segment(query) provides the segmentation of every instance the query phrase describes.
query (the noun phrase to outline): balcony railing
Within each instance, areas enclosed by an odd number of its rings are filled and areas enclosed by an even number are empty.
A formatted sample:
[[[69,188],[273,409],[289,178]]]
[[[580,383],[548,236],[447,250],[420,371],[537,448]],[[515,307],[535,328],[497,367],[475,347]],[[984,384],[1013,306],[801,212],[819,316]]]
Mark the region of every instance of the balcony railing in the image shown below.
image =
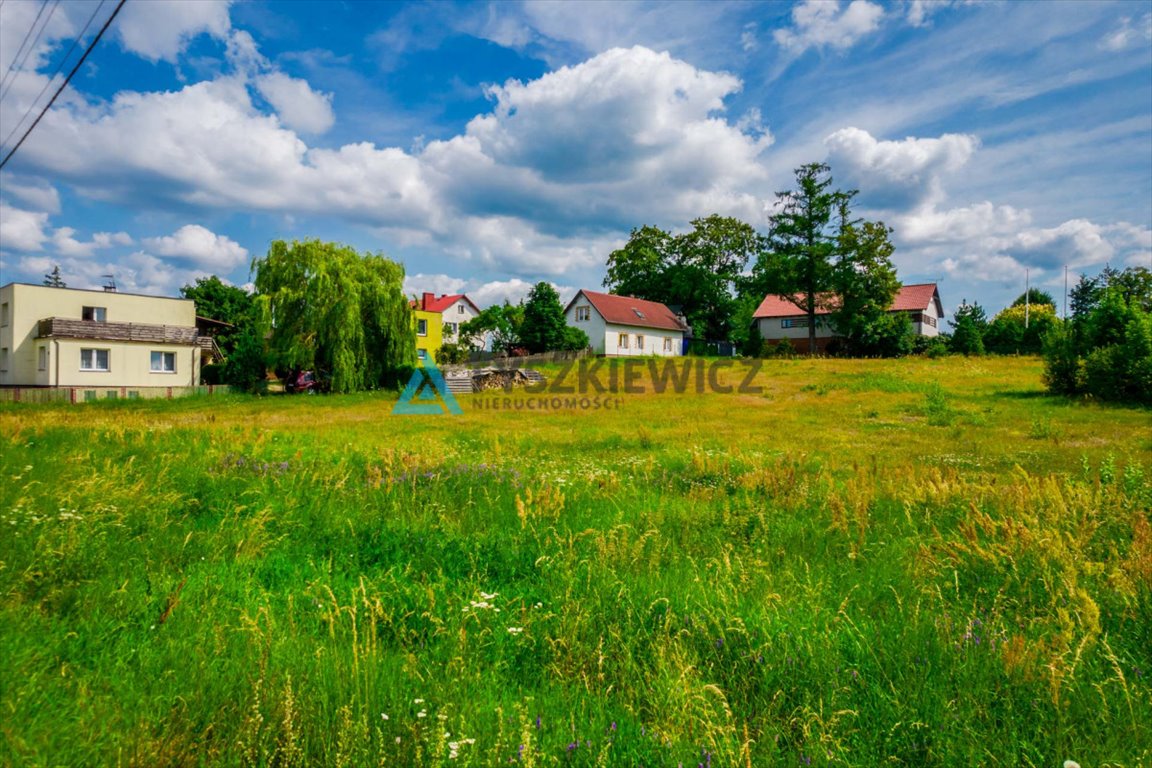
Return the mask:
[[[198,332],[195,326],[179,326],[133,323],[98,322],[56,317],[40,320],[38,326],[38,337],[43,338],[49,337],[73,339],[86,339],[107,341],[140,342],[163,344],[194,345],[198,344]]]

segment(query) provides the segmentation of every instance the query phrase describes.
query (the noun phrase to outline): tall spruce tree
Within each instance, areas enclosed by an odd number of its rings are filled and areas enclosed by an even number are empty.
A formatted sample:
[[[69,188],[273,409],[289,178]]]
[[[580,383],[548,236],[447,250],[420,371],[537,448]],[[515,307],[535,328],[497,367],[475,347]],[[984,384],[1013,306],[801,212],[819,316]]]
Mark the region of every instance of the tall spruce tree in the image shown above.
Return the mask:
[[[755,265],[749,285],[759,292],[776,295],[793,304],[808,317],[808,353],[816,353],[817,313],[832,304],[835,287],[834,267],[840,252],[840,236],[850,214],[850,203],[857,193],[853,190],[843,191],[834,188],[829,166],[823,163],[809,163],[795,170],[797,189],[777,193],[777,212],[771,216],[766,250]]]

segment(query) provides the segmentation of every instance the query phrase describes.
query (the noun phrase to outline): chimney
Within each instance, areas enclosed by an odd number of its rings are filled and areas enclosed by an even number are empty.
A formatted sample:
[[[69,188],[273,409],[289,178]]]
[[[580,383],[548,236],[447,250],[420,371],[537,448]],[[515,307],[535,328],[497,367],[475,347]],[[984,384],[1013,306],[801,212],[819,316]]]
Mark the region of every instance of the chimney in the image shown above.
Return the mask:
[[[434,302],[435,298],[435,292],[424,292],[422,295],[422,299],[420,308],[426,311],[430,303]]]

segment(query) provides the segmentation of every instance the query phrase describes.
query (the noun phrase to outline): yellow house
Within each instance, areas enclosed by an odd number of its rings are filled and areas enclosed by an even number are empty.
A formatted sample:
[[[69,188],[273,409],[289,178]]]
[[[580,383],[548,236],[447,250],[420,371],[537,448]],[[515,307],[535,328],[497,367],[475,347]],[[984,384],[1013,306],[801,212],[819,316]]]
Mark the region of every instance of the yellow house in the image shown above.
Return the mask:
[[[49,287],[12,282],[0,287],[0,387],[67,387],[84,389],[83,399],[140,396],[143,389],[199,386],[201,350],[211,348],[212,340],[198,336],[195,308],[193,300],[101,291]]]
[[[416,333],[416,341],[417,363],[422,366],[426,359],[435,362],[437,353],[442,345],[442,317],[440,313],[422,309],[418,303],[413,304],[413,321]]]
[[[418,300],[413,300],[411,304],[414,311],[417,335],[416,347],[419,360],[431,359],[435,361],[436,354],[445,342],[454,343],[458,340],[460,326],[478,316],[481,312],[465,294],[447,294],[439,296],[430,292],[424,292]]]

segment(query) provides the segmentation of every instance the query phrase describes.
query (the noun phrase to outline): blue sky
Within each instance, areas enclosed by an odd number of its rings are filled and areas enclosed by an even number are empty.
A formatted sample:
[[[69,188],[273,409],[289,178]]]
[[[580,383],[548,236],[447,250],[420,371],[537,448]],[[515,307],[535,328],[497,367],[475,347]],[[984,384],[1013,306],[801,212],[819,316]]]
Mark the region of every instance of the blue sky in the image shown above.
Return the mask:
[[[276,238],[318,237],[384,253],[406,264],[409,291],[466,291],[482,305],[522,297],[536,280],[550,280],[564,293],[601,284],[606,256],[642,224],[680,230],[711,212],[737,216],[765,231],[776,192],[791,186],[793,168],[815,160],[830,162],[838,186],[859,189],[859,212],[893,226],[897,265],[904,282],[939,280],[947,309],[967,298],[996,311],[1022,292],[1025,276],[1060,297],[1064,271],[1095,273],[1106,264],[1152,266],[1152,6],[1147,2],[895,2],[705,3],[513,2],[486,3],[244,2],[130,0],[87,64],[0,176],[0,281],[37,281],[57,263],[72,287],[96,287],[111,272],[123,289],[171,295],[199,275],[218,274],[241,286],[249,281],[249,264]],[[39,0],[8,0],[0,6],[0,70],[7,80],[0,102],[0,141],[20,124],[90,15],[89,39],[113,5],[67,0],[41,14],[37,44],[16,55],[42,4]]]

